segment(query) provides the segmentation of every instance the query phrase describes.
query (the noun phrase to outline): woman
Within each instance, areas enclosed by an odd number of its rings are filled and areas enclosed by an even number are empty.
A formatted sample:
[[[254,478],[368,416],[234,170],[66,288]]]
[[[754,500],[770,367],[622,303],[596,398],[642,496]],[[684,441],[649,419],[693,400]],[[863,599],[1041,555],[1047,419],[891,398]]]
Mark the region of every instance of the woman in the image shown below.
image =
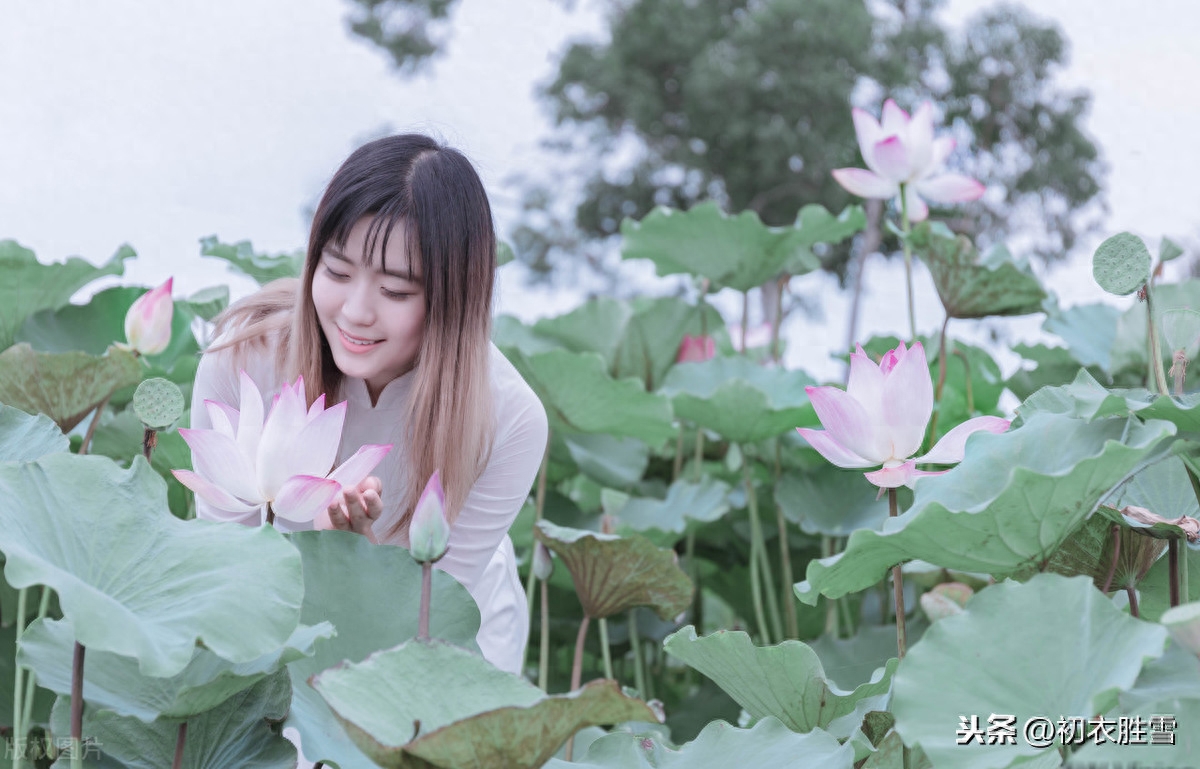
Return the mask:
[[[236,406],[239,396],[238,370],[245,369],[267,399],[302,374],[309,404],[324,394],[327,403],[348,402],[337,462],[342,462],[363,444],[394,444],[371,478],[345,493],[315,525],[359,532],[377,542],[406,546],[408,522],[426,480],[439,469],[451,526],[449,551],[436,565],[464,584],[481,608],[478,642],[485,658],[505,671],[521,671],[529,620],[508,530],[526,498],[545,451],[548,436],[546,414],[538,398],[489,339],[496,246],[489,203],[477,173],[460,153],[417,134],[375,140],[355,151],[335,174],[316,209],[301,278],[277,281],[231,307],[217,320],[218,342],[204,354],[196,375],[193,404],[209,399]],[[257,513],[241,517],[218,510],[197,497],[197,517],[259,524]],[[210,428],[206,408],[192,410],[193,427]],[[291,530],[308,527],[277,520],[275,525]]]

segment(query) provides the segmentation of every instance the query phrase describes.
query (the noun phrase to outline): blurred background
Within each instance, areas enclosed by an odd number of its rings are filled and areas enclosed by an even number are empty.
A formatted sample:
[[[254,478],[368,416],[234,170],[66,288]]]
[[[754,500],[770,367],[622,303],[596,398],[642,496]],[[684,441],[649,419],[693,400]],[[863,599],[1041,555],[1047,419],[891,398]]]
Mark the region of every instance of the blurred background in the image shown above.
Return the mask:
[[[620,261],[617,231],[623,217],[641,218],[656,204],[684,207],[714,198],[729,212],[755,210],[769,225],[791,225],[800,206],[817,202],[836,212],[856,201],[832,181],[830,169],[861,164],[850,115],[852,105],[874,111],[890,96],[908,110],[931,98],[941,127],[959,142],[949,165],[989,186],[982,201],[932,214],[984,246],[1002,243],[1031,262],[1064,306],[1093,301],[1134,302],[1104,295],[1090,276],[1090,255],[1102,238],[1129,229],[1155,249],[1164,234],[1188,251],[1168,279],[1190,272],[1200,237],[1200,153],[1197,149],[1200,3],[1180,0],[1040,0],[1035,6],[968,0],[290,0],[136,2],[132,0],[10,0],[0,9],[0,238],[13,238],[48,263],[76,255],[99,264],[126,242],[139,252],[122,277],[98,281],[90,291],[114,284],[155,285],[174,274],[177,297],[225,283],[237,299],[256,285],[200,251],[200,238],[253,242],[254,250],[274,254],[304,247],[310,213],[331,173],[355,146],[383,134],[414,130],[429,133],[467,153],[490,189],[499,235],[513,246],[518,261],[501,269],[497,310],[529,320],[569,309],[588,296],[695,291],[677,279],[656,279],[649,264]],[[897,214],[875,203],[867,232],[821,256],[826,269],[785,286],[785,364],[832,379],[851,340],[904,329],[903,268],[885,221]],[[956,323],[956,335],[1005,344],[1038,337],[1042,315],[1022,319]],[[918,328],[935,334],[943,317],[926,272],[918,273]],[[732,323],[741,313],[734,296],[715,300]],[[766,320],[756,304],[750,324]]]

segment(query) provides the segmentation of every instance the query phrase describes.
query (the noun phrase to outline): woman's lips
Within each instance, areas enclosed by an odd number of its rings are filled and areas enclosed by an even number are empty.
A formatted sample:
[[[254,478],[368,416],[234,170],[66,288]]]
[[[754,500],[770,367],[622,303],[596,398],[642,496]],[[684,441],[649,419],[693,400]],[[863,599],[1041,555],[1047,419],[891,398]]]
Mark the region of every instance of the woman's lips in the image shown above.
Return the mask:
[[[375,348],[383,340],[376,340],[370,341],[349,334],[338,327],[339,334],[344,348],[351,352],[357,353],[361,353],[369,351]]]

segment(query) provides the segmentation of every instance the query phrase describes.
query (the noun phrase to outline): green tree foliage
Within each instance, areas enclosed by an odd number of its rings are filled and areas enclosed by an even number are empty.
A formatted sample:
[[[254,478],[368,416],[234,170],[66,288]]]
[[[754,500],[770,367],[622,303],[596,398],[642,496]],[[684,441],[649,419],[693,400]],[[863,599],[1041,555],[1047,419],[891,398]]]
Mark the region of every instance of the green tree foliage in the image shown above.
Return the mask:
[[[351,0],[352,7],[347,19],[350,31],[385,50],[402,73],[413,74],[443,49],[446,38],[450,13],[457,0]]]

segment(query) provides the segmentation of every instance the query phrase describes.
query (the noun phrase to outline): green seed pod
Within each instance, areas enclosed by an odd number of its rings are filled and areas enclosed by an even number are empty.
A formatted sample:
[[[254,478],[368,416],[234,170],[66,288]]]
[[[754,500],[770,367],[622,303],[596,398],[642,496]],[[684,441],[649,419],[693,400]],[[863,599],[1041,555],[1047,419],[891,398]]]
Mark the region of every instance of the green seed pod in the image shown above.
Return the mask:
[[[168,428],[178,420],[184,411],[184,397],[178,386],[166,379],[155,377],[143,381],[135,391],[132,402],[135,413],[144,424],[151,429],[160,430]]]

